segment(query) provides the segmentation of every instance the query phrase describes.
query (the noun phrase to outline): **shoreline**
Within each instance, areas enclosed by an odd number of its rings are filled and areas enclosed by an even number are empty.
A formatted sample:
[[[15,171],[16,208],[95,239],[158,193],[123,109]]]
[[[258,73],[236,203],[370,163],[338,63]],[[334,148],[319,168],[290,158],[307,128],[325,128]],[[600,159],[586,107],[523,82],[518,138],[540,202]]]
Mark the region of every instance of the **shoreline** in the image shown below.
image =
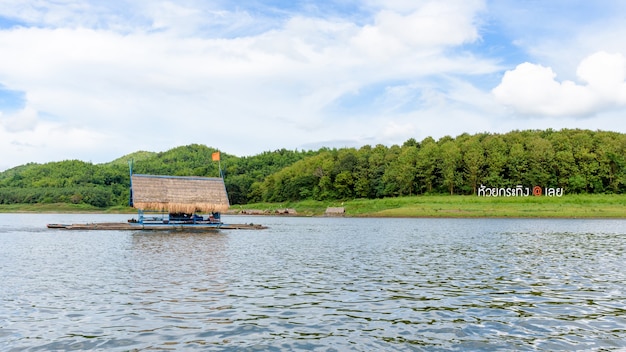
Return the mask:
[[[260,217],[267,216],[380,218],[491,218],[590,219],[626,219],[626,195],[566,195],[562,197],[491,197],[435,195],[420,195],[403,197],[376,199],[359,199],[339,201],[317,201],[309,200],[293,202],[261,203],[242,205],[234,205],[223,215]],[[20,213],[43,214],[65,213],[88,214],[137,214],[135,209],[123,206],[107,208],[99,208],[82,205],[60,203],[58,204],[24,204],[0,205],[0,214]],[[327,209],[341,207],[345,209],[345,213],[335,214],[326,214]]]
[[[318,218],[331,218],[378,219],[551,219],[574,220],[626,220],[626,215],[620,216],[598,216],[594,215],[588,216],[575,216],[557,215],[555,216],[539,214],[535,215],[515,216],[490,214],[480,215],[428,215],[419,214],[413,215],[382,215],[370,214],[331,216],[320,214],[313,215],[305,214],[288,215],[282,214],[252,214],[224,213],[223,216],[236,216],[253,218],[274,217],[288,217],[305,218],[309,217]],[[108,214],[115,215],[127,215],[131,216],[136,213],[97,211],[4,211],[0,210],[0,215],[21,214],[83,214],[104,215]]]

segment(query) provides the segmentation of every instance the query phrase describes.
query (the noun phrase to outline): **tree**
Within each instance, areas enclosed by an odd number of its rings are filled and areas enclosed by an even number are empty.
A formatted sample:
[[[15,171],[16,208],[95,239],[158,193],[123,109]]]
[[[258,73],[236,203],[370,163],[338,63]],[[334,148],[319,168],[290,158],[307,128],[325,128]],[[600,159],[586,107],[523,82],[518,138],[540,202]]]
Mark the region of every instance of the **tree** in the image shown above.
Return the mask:
[[[430,136],[422,141],[421,146],[417,153],[416,167],[416,171],[418,183],[421,187],[422,191],[428,193],[432,193],[437,177],[438,165],[440,158],[440,149],[436,142]]]
[[[584,179],[585,185],[585,192],[590,193],[602,191],[603,188],[600,180],[598,176],[599,168],[596,158],[595,149],[592,135],[588,131],[574,130],[571,135],[573,148],[573,155],[577,165],[578,171],[578,175]]]
[[[461,159],[461,154],[459,148],[454,141],[445,141],[441,146],[441,165],[443,180],[443,184],[452,196],[454,193],[455,187],[459,182],[459,175],[458,170]]]
[[[505,172],[505,167],[507,163],[508,155],[507,146],[500,135],[487,135],[482,143],[485,155],[485,172],[484,181],[487,186],[492,187],[502,187],[506,185]]]
[[[550,142],[538,136],[532,136],[527,142],[528,169],[527,174],[527,178],[532,185],[537,185],[546,187],[551,186],[556,186],[556,184],[553,171],[554,151]]]
[[[337,175],[335,179],[334,186],[336,193],[337,197],[341,199],[345,199],[352,198],[354,194],[353,191],[354,180],[350,171],[344,170]]]
[[[355,197],[362,198],[373,198],[374,194],[371,182],[370,175],[370,170],[369,159],[371,155],[372,148],[368,144],[359,149],[357,156],[357,164],[356,169],[354,173],[354,193]]]
[[[385,196],[385,186],[383,178],[387,164],[387,160],[388,148],[378,143],[371,151],[369,158],[369,176],[371,188],[371,198],[381,198]]]
[[[548,136],[554,151],[554,170],[556,181],[557,186],[567,188],[571,191],[573,185],[569,183],[571,178],[577,175],[577,168],[573,154],[573,149],[569,132],[564,130],[560,133],[553,133]],[[573,183],[577,184],[580,182],[576,181]],[[579,186],[575,186],[576,189]]]
[[[485,160],[484,151],[478,136],[474,136],[464,141],[462,149],[462,158],[464,166],[465,178],[474,195],[477,191],[477,185],[481,176]]]
[[[527,180],[525,176],[527,169],[527,161],[525,152],[524,147],[521,143],[516,143],[511,146],[509,151],[509,155],[507,165],[506,179],[510,180],[509,181],[509,186],[525,185]]]
[[[415,145],[409,144],[405,144],[401,149],[397,159],[390,161],[383,175],[383,180],[386,185],[386,194],[395,196],[410,195],[414,194],[416,189],[417,169],[416,165],[418,156],[418,149]]]

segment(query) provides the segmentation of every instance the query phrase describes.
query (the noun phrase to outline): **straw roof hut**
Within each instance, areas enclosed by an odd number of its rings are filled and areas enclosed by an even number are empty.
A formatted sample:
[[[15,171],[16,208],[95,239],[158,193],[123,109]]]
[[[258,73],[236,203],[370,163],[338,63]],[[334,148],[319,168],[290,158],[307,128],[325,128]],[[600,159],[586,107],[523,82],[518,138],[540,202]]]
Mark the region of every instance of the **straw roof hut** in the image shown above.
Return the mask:
[[[143,210],[166,211],[170,213],[192,213],[201,212],[205,213],[226,211],[229,207],[229,202],[223,178],[167,176],[133,174],[131,179],[132,185],[132,201],[135,208]]]

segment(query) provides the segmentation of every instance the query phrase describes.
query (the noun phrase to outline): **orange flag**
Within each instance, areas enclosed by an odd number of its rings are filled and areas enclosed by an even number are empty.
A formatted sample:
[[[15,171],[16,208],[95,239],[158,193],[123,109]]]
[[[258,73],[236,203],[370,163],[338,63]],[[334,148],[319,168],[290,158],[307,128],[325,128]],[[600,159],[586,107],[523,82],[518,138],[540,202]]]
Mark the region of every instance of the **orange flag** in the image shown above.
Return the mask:
[[[219,151],[217,152],[212,153],[212,161],[220,161],[220,153]]]

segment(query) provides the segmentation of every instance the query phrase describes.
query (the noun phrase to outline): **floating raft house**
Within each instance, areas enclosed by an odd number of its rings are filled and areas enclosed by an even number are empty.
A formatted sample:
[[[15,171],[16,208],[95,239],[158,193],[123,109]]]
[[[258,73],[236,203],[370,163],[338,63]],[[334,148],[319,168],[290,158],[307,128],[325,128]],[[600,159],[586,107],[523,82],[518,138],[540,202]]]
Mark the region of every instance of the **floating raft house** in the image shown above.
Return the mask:
[[[229,202],[223,178],[164,176],[133,174],[131,178],[131,206],[143,211],[166,211],[171,214],[178,213],[188,214],[203,213],[220,213],[229,209]]]
[[[49,224],[48,228],[76,229],[87,230],[167,230],[172,229],[179,230],[260,229],[266,228],[260,225],[246,224],[225,224],[221,222],[221,213],[229,209],[229,201],[223,178],[170,176],[131,174],[130,205],[138,210],[138,218],[129,220],[128,223],[102,223],[65,225],[61,224]]]

